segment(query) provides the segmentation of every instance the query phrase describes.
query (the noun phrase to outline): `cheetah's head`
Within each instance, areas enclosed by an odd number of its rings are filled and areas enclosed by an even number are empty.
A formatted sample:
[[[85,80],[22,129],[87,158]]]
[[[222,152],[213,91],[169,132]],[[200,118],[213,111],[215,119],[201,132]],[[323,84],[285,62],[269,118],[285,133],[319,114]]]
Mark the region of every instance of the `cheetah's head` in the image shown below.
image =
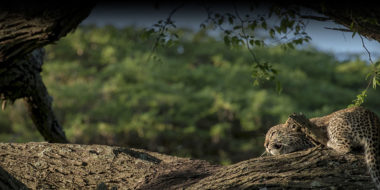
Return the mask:
[[[264,146],[269,154],[276,155],[285,154],[310,148],[314,146],[310,139],[302,132],[298,130],[295,129],[294,126],[288,124],[288,122],[285,124],[281,124],[274,126],[267,132],[265,141]]]

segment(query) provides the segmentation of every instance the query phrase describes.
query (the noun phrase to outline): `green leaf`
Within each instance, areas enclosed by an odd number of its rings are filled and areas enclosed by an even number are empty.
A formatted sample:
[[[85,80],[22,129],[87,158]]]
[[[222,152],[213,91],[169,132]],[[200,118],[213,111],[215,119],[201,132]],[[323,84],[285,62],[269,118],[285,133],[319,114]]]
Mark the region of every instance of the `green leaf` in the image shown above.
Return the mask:
[[[364,104],[364,99],[366,98],[367,94],[367,90],[364,90],[360,93],[362,94],[357,95],[357,98],[353,101],[354,105],[353,106],[360,106],[363,102]],[[351,106],[353,105],[349,105]]]
[[[274,38],[275,32],[275,31],[272,27],[269,32],[271,38]]]
[[[274,27],[277,33],[281,33],[281,28],[277,26]]]
[[[252,40],[249,40],[249,43],[252,47],[254,44],[254,40],[250,39]]]
[[[238,26],[234,26],[233,29],[234,30],[241,29],[243,27],[240,25],[236,25]]]
[[[297,34],[298,32],[299,34],[299,32],[301,29],[300,25],[297,24],[295,28]]]
[[[353,39],[356,33],[356,31],[354,31],[352,35],[352,37]]]
[[[351,30],[353,30],[354,26],[354,22],[351,22],[350,27]]]
[[[254,31],[257,26],[257,21],[255,20],[251,23],[250,23],[248,27],[253,31]]]
[[[262,21],[261,25],[263,29],[267,30],[267,23],[264,21]]]
[[[231,26],[234,22],[233,18],[231,16],[229,17],[228,18],[229,24],[231,24]]]
[[[372,72],[371,72],[367,74],[365,78],[366,81],[372,74]]]

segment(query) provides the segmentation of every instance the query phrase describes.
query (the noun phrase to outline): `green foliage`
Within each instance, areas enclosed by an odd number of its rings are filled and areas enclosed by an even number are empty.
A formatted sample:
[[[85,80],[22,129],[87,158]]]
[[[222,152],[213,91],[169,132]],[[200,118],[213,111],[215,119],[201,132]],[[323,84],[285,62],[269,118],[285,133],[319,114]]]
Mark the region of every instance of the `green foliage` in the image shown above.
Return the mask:
[[[266,45],[265,39],[273,39],[280,43],[279,39],[283,40],[281,43],[294,48],[294,45],[298,45],[307,42],[311,39],[305,31],[305,24],[303,20],[299,18],[299,10],[290,8],[286,9],[282,9],[279,7],[271,6],[269,11],[263,11],[265,6],[253,6],[249,12],[245,12],[243,16],[241,11],[237,5],[233,6],[233,11],[224,13],[214,11],[211,7],[207,7],[206,10],[208,17],[201,25],[204,29],[208,25],[213,29],[218,29],[224,32],[224,41],[227,46],[245,46],[249,49],[254,46],[261,47]],[[268,35],[263,36],[263,32]],[[258,60],[254,60],[256,64]]]
[[[265,81],[259,86],[253,86],[255,79],[251,76],[256,67],[251,64],[252,57],[248,49],[232,49],[225,46],[223,40],[219,41],[207,35],[204,30],[194,33],[187,30],[177,29],[176,33],[186,36],[180,43],[167,48],[159,49],[154,53],[161,58],[163,62],[148,61],[154,41],[140,38],[142,31],[134,28],[117,29],[112,27],[97,28],[93,27],[81,27],[55,45],[48,46],[44,65],[43,78],[54,101],[54,109],[70,141],[77,143],[119,145],[147,149],[173,155],[193,157],[224,164],[229,164],[259,155],[264,151],[263,142],[265,134],[269,127],[285,121],[289,114],[300,111],[311,117],[320,116],[345,107],[366,85],[362,78],[371,70],[370,66],[359,60],[338,62],[332,55],[320,52],[312,48],[305,48],[301,50],[291,49],[286,50],[280,47],[251,47],[255,55],[261,58],[263,64],[271,63],[270,69],[276,68],[277,79],[282,85],[277,87],[282,93],[278,96],[274,82]],[[0,141],[11,142],[41,141],[42,139],[32,124],[21,101],[17,101],[13,106],[7,106],[6,110],[0,113]],[[375,91],[368,91],[368,96],[364,105],[379,113],[380,106],[379,93]]]
[[[364,90],[360,93],[362,94],[357,95],[356,99],[353,101],[353,104],[351,104],[347,107],[359,106],[363,104],[365,99],[367,96],[367,90],[368,89]]]
[[[239,7],[234,3],[231,4],[233,9],[224,13],[216,11],[206,3],[202,5],[207,14],[207,19],[199,25],[203,30],[213,29],[217,29],[223,33],[223,41],[227,47],[240,48],[245,47],[252,57],[248,60],[253,67],[252,76],[255,80],[253,84],[257,85],[264,80],[275,80],[277,93],[281,93],[282,89],[281,81],[277,79],[277,71],[271,63],[263,61],[255,53],[252,48],[255,47],[265,47],[269,39],[273,43],[278,43],[285,49],[293,49],[297,46],[310,41],[311,39],[305,31],[305,24],[303,19],[301,19],[299,8],[294,7],[282,8],[275,5],[270,6],[253,3],[250,7],[249,12],[245,11],[243,15]],[[146,38],[154,36],[155,40],[152,51],[154,55],[159,47],[167,47],[177,43],[179,35],[175,32],[178,30],[169,30],[176,27],[171,17],[179,9],[185,5],[181,4],[172,10],[166,20],[160,20],[149,29],[146,30],[142,33],[142,37]],[[152,57],[157,61],[162,61],[159,57],[155,55]]]

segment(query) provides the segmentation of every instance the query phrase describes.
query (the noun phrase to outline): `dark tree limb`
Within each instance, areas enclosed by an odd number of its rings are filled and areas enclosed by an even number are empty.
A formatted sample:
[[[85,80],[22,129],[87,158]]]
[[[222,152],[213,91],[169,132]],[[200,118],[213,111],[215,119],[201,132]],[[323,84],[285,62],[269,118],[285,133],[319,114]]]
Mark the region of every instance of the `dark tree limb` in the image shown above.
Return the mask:
[[[350,2],[340,3],[333,1],[323,1],[319,2],[309,1],[296,1],[296,4],[305,7],[312,9],[317,12],[327,17],[335,22],[344,26],[351,30],[352,32],[356,32],[367,38],[376,40],[376,41],[380,42],[380,6],[375,3],[366,3]]]
[[[106,188],[131,189],[258,189],[264,188],[273,189],[374,189],[374,186],[368,174],[363,156],[351,154],[341,155],[330,149],[318,147],[304,151],[284,155],[255,158],[228,166],[216,166],[205,161],[169,156],[144,150],[98,145],[57,144],[39,143],[16,144],[12,143],[0,143],[0,166],[16,179],[32,189],[94,189],[98,187]],[[0,182],[7,177],[0,177]]]
[[[29,91],[26,91],[25,96],[25,100],[32,120],[39,131],[46,141],[47,140],[49,142],[64,143],[68,142],[61,126],[57,120],[52,107],[52,103],[53,99],[49,94],[42,80],[42,78],[39,72],[34,72],[34,81],[30,81],[30,86]],[[42,66],[43,62],[43,55],[42,48],[31,53],[28,60],[29,64],[39,65]],[[34,61],[38,63],[30,63]],[[37,70],[41,71],[42,69],[40,68]]]
[[[52,106],[52,99],[49,95],[47,90],[42,80],[40,73],[42,70],[43,59],[44,53],[42,49],[37,49],[22,59],[17,61],[6,69],[3,73],[0,73],[1,77],[0,82],[0,95],[4,105],[5,102],[11,102],[19,98],[24,98],[28,107],[30,115],[36,127],[44,138],[46,140],[50,142],[55,142],[66,143],[68,142],[62,129],[55,116]]]
[[[53,43],[75,29],[82,20],[88,16],[95,3],[88,2],[71,4],[36,4],[36,2],[19,5],[2,4],[0,8],[0,101],[2,101],[2,109],[5,109],[7,102],[12,102],[20,98],[24,98],[27,103],[31,117],[36,127],[44,138],[50,142],[58,142],[63,143],[68,142],[63,131],[56,118],[52,109],[52,99],[49,95],[40,75],[43,58],[43,53],[39,48],[47,44]]]
[[[76,28],[81,21],[88,16],[95,3],[87,2],[82,3],[68,4],[52,4],[46,3],[42,4],[30,3],[19,5],[2,5],[0,9],[0,61],[0,65],[5,66],[12,63],[13,60],[21,58],[35,49],[43,47],[45,45],[55,42],[68,33]]]

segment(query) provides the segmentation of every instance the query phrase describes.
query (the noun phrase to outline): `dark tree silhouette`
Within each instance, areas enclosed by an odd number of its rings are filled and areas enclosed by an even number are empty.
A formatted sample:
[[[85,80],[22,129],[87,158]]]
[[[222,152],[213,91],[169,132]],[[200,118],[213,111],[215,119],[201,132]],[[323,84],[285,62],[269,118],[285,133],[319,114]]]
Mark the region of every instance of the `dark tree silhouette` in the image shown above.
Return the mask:
[[[83,19],[87,17],[94,5],[92,4],[70,6],[64,5],[49,6],[28,4],[19,6],[14,5],[2,6],[0,9],[0,100],[2,103],[2,109],[5,109],[7,103],[12,102],[20,98],[24,98],[28,106],[32,120],[43,137],[50,142],[59,142],[63,143],[68,142],[62,128],[55,117],[52,107],[52,99],[49,95],[40,75],[42,70],[43,58],[43,52],[40,48],[47,44],[55,42],[68,33],[74,30]]]

